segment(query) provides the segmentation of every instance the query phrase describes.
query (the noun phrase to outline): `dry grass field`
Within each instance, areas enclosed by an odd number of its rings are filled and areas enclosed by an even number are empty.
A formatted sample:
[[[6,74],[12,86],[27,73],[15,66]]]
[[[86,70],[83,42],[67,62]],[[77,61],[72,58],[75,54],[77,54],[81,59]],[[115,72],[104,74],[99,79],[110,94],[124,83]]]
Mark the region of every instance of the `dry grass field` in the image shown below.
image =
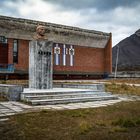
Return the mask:
[[[105,107],[88,109],[68,110],[59,111],[49,110],[42,110],[37,112],[33,112],[11,116],[9,120],[4,122],[0,122],[0,140],[140,140],[140,101],[134,101],[132,102],[123,102],[115,104],[111,106]],[[132,86],[127,85],[126,83],[134,83],[136,84],[140,82],[140,80],[133,80],[130,82],[130,80],[122,79],[114,81],[109,80],[111,84],[105,84],[106,90],[113,93],[120,94],[140,95],[140,87]],[[11,84],[21,84],[26,85],[29,81],[5,81]],[[0,98],[1,102],[5,100],[4,98]]]
[[[116,104],[112,106],[98,108],[88,109],[69,110],[57,111],[42,110],[38,112],[34,112],[30,113],[22,114],[10,117],[9,121],[0,122],[0,139],[3,140],[140,140],[140,102],[136,101],[137,102],[123,102]]]
[[[135,95],[140,95],[140,86],[138,87],[134,85],[131,86],[123,83],[121,84],[112,83],[110,84],[105,84],[105,87],[106,91],[110,92],[114,94],[120,94]]]

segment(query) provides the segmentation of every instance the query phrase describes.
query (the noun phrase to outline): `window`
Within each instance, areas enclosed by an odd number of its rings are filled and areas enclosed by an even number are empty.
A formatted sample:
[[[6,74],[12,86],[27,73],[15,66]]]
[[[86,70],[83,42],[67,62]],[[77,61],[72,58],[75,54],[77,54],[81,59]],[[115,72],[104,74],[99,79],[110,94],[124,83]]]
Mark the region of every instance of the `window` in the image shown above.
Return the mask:
[[[18,40],[16,39],[14,39],[13,44],[13,63],[18,63]]]
[[[65,66],[73,66],[74,64],[74,57],[75,53],[74,46],[73,45],[63,44],[55,44],[54,49],[54,65],[60,65],[60,61],[62,61],[62,65]]]
[[[66,66],[66,49],[67,49],[65,44],[63,44],[63,66]]]
[[[60,65],[60,48],[57,43],[54,48],[55,61],[55,65]]]
[[[74,52],[75,54],[73,46],[71,44],[69,49],[70,61],[70,66],[73,66],[74,64]]]
[[[0,36],[0,43],[7,43],[7,38],[4,36]]]

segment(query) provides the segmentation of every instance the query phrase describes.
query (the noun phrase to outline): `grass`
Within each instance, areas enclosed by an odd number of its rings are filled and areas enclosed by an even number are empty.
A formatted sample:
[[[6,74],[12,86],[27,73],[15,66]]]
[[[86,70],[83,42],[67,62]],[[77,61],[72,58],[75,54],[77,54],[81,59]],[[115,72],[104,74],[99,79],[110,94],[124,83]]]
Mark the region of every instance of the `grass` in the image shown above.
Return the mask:
[[[25,114],[20,114],[15,116],[11,116],[9,121],[4,122],[0,122],[0,139],[3,140],[61,140],[119,140],[140,140],[140,101],[134,102],[124,102],[116,104],[112,106],[99,108],[95,109],[90,109],[68,110],[60,111],[42,110],[38,112],[34,112]],[[140,80],[130,80],[126,80],[120,80],[112,81],[108,80],[112,83],[105,85],[107,91],[114,93],[136,95],[140,95],[140,87],[129,86],[124,83],[133,83],[137,84]],[[27,85],[28,81],[20,80],[10,81],[1,81],[1,83],[6,84],[18,84]],[[0,101],[5,101],[6,99],[0,96]],[[121,85],[116,84],[117,82],[122,83]]]
[[[116,104],[112,106],[93,109],[86,109],[70,110],[56,111],[46,110],[42,110],[38,112],[34,112],[25,114],[21,114],[14,116],[10,117],[10,120],[5,122],[0,122],[0,132],[1,140],[47,140],[103,140],[140,140],[140,112],[139,105],[140,107],[140,102],[136,102],[123,102]]]
[[[106,81],[117,83],[125,83],[136,84],[140,84],[140,79],[138,78],[123,78],[119,79],[120,78],[116,79],[110,79]]]
[[[117,94],[123,94],[136,95],[140,95],[140,87],[137,87],[133,85],[133,86],[128,85],[124,84],[120,84],[122,85],[114,83],[113,83],[109,84],[105,84],[106,91],[111,92]]]
[[[91,124],[90,125],[88,121],[84,120],[80,122],[79,121],[78,127],[78,131],[76,131],[80,134],[85,134],[91,131],[93,126]]]
[[[28,80],[0,80],[0,84],[6,84],[19,85],[27,86],[28,84]]]

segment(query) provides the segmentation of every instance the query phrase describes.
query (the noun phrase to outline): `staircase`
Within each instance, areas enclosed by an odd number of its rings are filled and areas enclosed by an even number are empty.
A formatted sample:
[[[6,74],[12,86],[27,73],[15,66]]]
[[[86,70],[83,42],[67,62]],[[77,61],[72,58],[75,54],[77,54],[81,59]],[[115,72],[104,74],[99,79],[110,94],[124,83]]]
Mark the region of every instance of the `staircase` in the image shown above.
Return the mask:
[[[113,95],[110,94],[112,93],[106,92],[104,91],[104,87],[102,84],[86,85],[74,85],[70,84],[64,85],[60,84],[62,85],[56,85],[54,86],[58,88],[56,88],[44,90],[26,89],[21,93],[21,100],[25,102],[29,103],[33,105],[46,105],[59,104],[63,104],[81,102],[98,101],[109,100],[118,99],[118,97]],[[66,88],[61,88],[64,87]]]

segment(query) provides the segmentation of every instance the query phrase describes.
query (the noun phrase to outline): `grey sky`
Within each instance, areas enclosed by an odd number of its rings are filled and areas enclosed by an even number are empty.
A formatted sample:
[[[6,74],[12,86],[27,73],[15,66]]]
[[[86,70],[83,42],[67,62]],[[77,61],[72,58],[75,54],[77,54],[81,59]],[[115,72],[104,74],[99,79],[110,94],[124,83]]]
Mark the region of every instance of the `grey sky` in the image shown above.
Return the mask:
[[[77,10],[77,8],[81,9],[90,8],[96,8],[97,10],[101,10],[101,11],[114,9],[114,8],[122,6],[120,7],[133,7],[137,5],[138,3],[139,5],[139,0],[43,0],[46,1],[56,4],[56,3],[62,5],[64,7],[68,7],[72,9],[76,8]]]
[[[67,25],[71,26],[75,26],[79,27],[93,30],[97,30],[107,32],[112,32],[113,36],[113,45],[117,44],[120,41],[126,37],[132,34],[137,30],[140,28],[140,13],[139,15],[140,7],[140,0],[0,0],[0,13],[1,15],[25,18],[44,21]]]

